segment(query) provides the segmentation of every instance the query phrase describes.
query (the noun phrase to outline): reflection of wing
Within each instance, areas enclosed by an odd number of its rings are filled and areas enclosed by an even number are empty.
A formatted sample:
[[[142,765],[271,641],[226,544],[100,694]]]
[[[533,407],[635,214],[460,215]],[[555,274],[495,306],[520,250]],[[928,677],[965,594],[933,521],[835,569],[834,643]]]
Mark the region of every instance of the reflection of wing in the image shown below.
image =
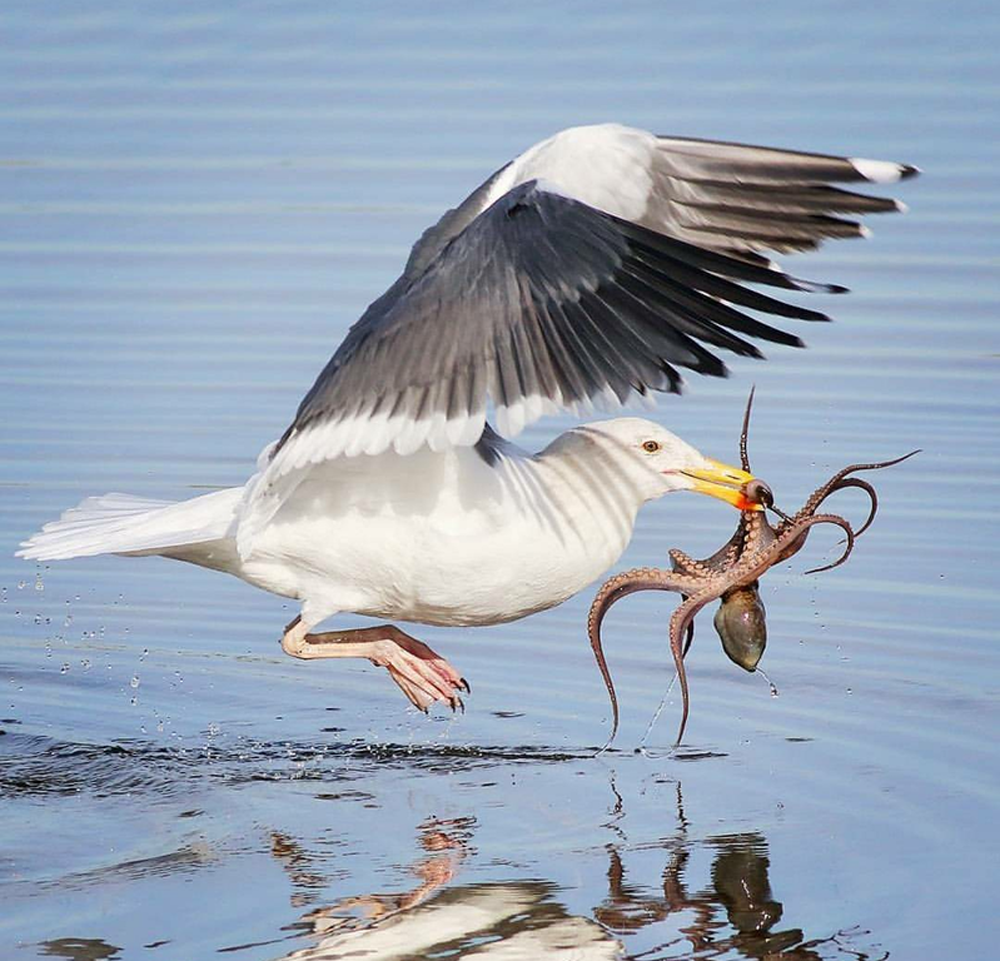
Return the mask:
[[[828,181],[896,180],[914,169],[878,161],[851,160],[736,145],[658,137],[641,131],[610,125],[564,131],[508,164],[418,240],[402,277],[364,313],[316,380],[251,493],[239,535],[241,553],[289,492],[280,478],[307,465],[341,456],[475,444],[483,432],[488,401],[495,404],[499,431],[509,437],[547,411],[619,405],[631,395],[679,389],[678,367],[721,376],[726,367],[705,345],[759,357],[746,336],[796,345],[799,339],[747,315],[742,308],[799,319],[824,319],[824,315],[779,301],[741,286],[742,281],[796,290],[842,290],[794,280],[756,251],[808,249],[827,237],[860,236],[861,226],[833,214],[897,210],[896,202],[836,190]]]
[[[564,958],[579,961],[616,961],[624,956],[622,945],[594,922],[579,916],[569,916],[562,906],[548,899],[549,886],[538,882],[476,884],[451,888],[420,906],[385,917],[365,928],[328,935],[313,947],[291,953],[284,961],[331,961],[350,958],[384,961],[405,957],[427,957],[439,952],[484,961],[529,961]]]

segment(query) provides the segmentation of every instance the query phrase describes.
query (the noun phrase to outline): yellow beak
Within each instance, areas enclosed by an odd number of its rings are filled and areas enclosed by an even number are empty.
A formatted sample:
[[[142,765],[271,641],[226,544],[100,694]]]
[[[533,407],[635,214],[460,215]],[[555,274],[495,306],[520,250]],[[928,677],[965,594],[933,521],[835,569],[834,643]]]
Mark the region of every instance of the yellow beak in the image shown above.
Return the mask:
[[[693,490],[726,501],[740,510],[764,510],[763,505],[747,500],[745,493],[745,486],[755,479],[754,475],[740,469],[710,458],[705,458],[710,467],[702,469],[685,470],[681,472],[693,480]]]

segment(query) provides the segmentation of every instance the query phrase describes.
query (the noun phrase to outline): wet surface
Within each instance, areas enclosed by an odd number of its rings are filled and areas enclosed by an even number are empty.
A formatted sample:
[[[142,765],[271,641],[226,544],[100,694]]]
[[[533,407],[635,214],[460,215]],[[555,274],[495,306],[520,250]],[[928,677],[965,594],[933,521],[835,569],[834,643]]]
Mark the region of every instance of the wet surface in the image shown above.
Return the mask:
[[[218,5],[5,6],[0,70],[0,401],[0,956],[88,959],[509,957],[981,958],[995,955],[1000,687],[997,496],[1000,491],[1000,341],[997,11],[988,3],[852,9],[814,3],[670,13],[660,4],[481,8],[376,4],[344,8],[308,2],[294,6]],[[675,688],[642,751],[635,751],[673,675],[664,629],[672,598],[640,595],[608,615],[603,637],[624,710],[616,747],[594,758],[608,731],[609,710],[584,632],[589,594],[521,623],[480,630],[413,629],[473,682],[465,716],[419,716],[373,666],[290,662],[277,648],[290,606],[223,576],[158,559],[93,558],[37,567],[11,557],[18,540],[85,495],[114,490],[175,499],[244,481],[260,448],[276,436],[349,324],[394,279],[419,232],[506,159],[561,126],[610,119],[658,130],[913,161],[926,176],[896,189],[911,213],[872,221],[876,237],[795,260],[797,274],[850,285],[849,297],[804,299],[834,313],[835,325],[797,325],[810,350],[770,349],[767,365],[733,359],[730,381],[692,382],[687,398],[665,398],[654,416],[711,455],[732,461],[747,387],[755,381],[754,470],[793,506],[841,464],[925,452],[877,478],[882,511],[846,566],[815,579],[800,574],[837,556],[836,534],[816,533],[803,553],[762,581],[770,639],[762,664],[781,692],[727,662],[703,614],[687,668],[698,695],[681,750],[669,753],[680,705]],[[720,544],[735,521],[724,505],[678,494],[646,508],[621,568],[664,563],[670,545],[700,557]],[[830,507],[860,520],[865,496],[845,491]],[[540,446],[567,422],[548,421],[525,433],[524,446]]]

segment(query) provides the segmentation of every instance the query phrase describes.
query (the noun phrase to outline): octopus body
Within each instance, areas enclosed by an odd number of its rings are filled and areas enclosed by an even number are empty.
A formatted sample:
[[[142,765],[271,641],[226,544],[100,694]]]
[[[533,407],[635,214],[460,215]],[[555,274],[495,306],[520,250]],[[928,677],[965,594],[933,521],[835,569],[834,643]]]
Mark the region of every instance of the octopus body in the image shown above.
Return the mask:
[[[722,642],[724,651],[733,663],[749,672],[755,671],[765,649],[767,640],[766,611],[759,594],[759,583],[755,582],[749,586],[736,588],[723,595],[713,620],[714,627]]]
[[[765,611],[759,597],[758,580],[768,569],[801,551],[812,528],[823,523],[839,527],[846,536],[844,552],[834,562],[806,573],[831,569],[844,563],[851,554],[856,538],[868,529],[877,513],[878,499],[872,484],[851,474],[893,466],[916,454],[917,450],[893,460],[848,465],[815,490],[798,512],[789,516],[775,509],[770,488],[760,480],[750,481],[743,492],[754,508],[742,511],[735,534],[710,557],[699,561],[676,549],[669,551],[672,569],[648,567],[630,570],[611,577],[597,592],[588,616],[588,635],[611,702],[613,721],[609,745],[617,733],[620,716],[617,697],[602,649],[601,624],[610,607],[629,594],[648,589],[681,593],[683,602],[673,611],[669,623],[670,646],[682,694],[682,715],[675,746],[682,740],[689,712],[689,691],[683,660],[693,637],[694,618],[709,602],[723,600],[714,622],[728,657],[745,670],[754,671],[766,645]],[[817,510],[828,496],[847,487],[864,490],[870,498],[869,516],[856,532],[846,518]],[[741,455],[743,470],[750,471],[746,440],[753,396],[751,392],[741,433]],[[772,509],[782,517],[776,526],[769,524],[765,510]]]

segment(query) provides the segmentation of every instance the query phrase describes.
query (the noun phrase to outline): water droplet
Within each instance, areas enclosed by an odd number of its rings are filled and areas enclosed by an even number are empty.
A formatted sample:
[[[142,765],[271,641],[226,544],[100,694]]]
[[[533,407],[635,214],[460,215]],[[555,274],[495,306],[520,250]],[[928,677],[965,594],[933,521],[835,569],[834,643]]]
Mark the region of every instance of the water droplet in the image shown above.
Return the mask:
[[[26,581],[22,579],[18,582],[17,587],[18,590],[23,590],[26,586]]]
[[[64,674],[68,673],[70,669],[70,665],[68,662],[64,662],[60,669],[60,674]]]
[[[130,704],[135,707],[138,703],[138,697],[134,696],[130,698]]]
[[[851,694],[852,696],[853,692],[852,688],[848,687],[846,690],[846,694],[850,696]]]
[[[140,679],[137,675],[133,675],[129,683],[131,688],[136,689],[140,686]]]
[[[36,578],[34,586],[35,591],[41,592],[44,591],[44,583],[40,575],[36,575]]]
[[[144,648],[140,656],[140,661],[144,660],[148,655],[149,653],[148,648]]]
[[[91,662],[89,658],[83,658],[80,662],[81,667],[85,670],[89,670],[91,666]]]

